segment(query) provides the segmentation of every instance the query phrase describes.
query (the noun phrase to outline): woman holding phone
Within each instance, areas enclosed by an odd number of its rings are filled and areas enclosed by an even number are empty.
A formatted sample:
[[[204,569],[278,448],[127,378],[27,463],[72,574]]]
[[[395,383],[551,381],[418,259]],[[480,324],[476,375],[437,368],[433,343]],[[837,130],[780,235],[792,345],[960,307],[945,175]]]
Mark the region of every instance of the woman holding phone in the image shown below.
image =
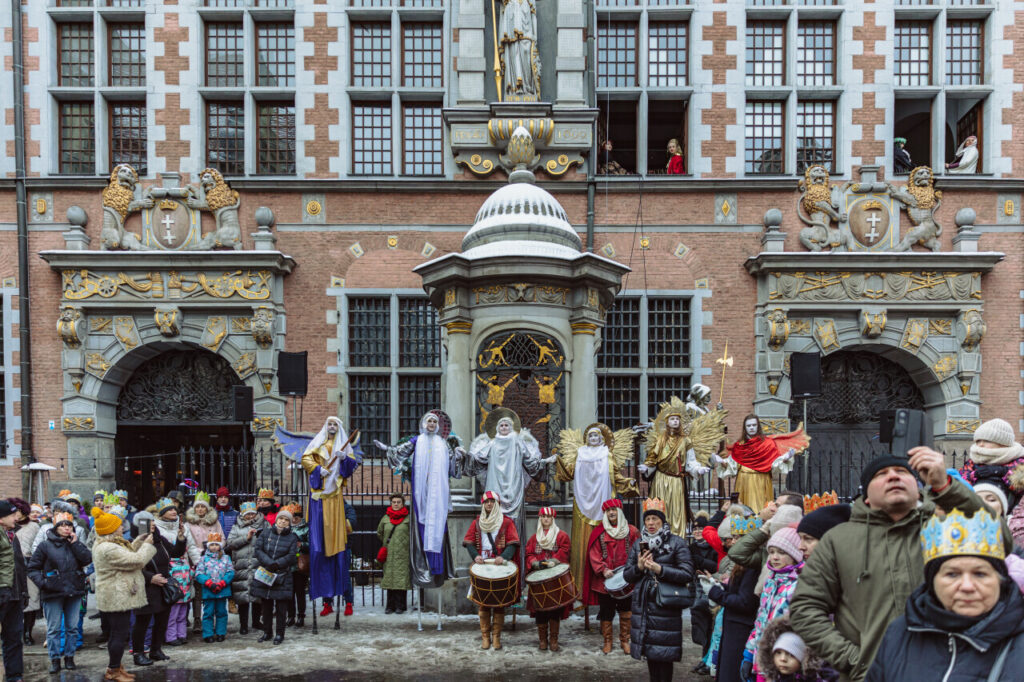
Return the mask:
[[[630,653],[637,661],[646,658],[651,681],[672,680],[674,662],[682,658],[682,628],[681,609],[660,606],[657,602],[659,582],[681,587],[693,581],[694,567],[686,541],[672,533],[666,521],[665,503],[655,497],[645,500],[643,508],[643,529],[640,537],[631,547],[624,574],[625,581],[637,585],[633,593],[630,644]]]

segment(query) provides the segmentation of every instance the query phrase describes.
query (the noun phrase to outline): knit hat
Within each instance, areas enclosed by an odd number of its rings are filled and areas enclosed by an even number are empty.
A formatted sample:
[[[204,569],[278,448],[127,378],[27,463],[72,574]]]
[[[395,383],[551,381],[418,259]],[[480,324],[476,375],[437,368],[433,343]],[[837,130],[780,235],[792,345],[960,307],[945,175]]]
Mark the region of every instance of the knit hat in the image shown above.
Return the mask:
[[[291,512],[286,509],[282,509],[276,514],[276,519],[287,518],[290,524],[294,522],[294,518]]]
[[[878,472],[886,468],[893,467],[901,467],[905,469],[916,476],[912,469],[910,469],[908,457],[899,457],[891,455],[883,455],[871,460],[870,460],[862,471],[860,482],[862,490],[866,495],[867,488],[871,481]]]
[[[663,523],[667,523],[666,509],[665,504],[661,499],[651,497],[647,499],[643,504],[643,517],[645,520],[647,516],[652,515],[658,516],[662,521]]]
[[[3,518],[9,516],[17,511],[17,508],[7,500],[0,500],[0,518]]]
[[[839,504],[820,508],[804,516],[796,528],[797,532],[809,535],[820,540],[828,530],[839,524],[849,521],[851,515],[852,507],[847,504]]]
[[[230,491],[226,486],[222,486],[216,490],[216,497],[230,497]]]
[[[241,504],[239,511],[239,516],[244,516],[248,513],[253,512],[254,514],[257,510],[255,502],[248,501]]]
[[[193,507],[203,505],[209,508],[210,506],[210,498],[209,494],[201,491],[196,494],[193,504]]]
[[[33,511],[37,512],[41,514],[45,511],[43,507],[41,505],[33,503],[30,508],[32,512]]]
[[[788,631],[779,635],[774,645],[772,653],[779,650],[785,651],[801,662],[803,661],[806,651],[806,646],[802,639],[793,631]]]
[[[723,541],[732,537],[732,516],[727,515],[719,525],[717,531],[719,538]]]
[[[623,505],[621,500],[617,498],[614,498],[607,500],[602,503],[602,511],[605,512],[613,508],[622,509]]]
[[[101,536],[107,536],[119,531],[122,525],[122,519],[113,514],[102,511],[99,507],[94,507],[91,512],[94,519],[94,526],[97,534]]]
[[[775,547],[783,551],[791,557],[797,562],[803,561],[803,554],[799,547],[800,541],[799,535],[795,529],[789,527],[785,527],[775,532],[767,544],[768,548]]]
[[[164,513],[170,510],[176,510],[174,501],[169,497],[160,498],[156,504],[156,513],[157,517],[162,517]]]
[[[975,493],[989,492],[995,495],[999,500],[1002,506],[1002,510],[1000,510],[1000,515],[1004,516],[1010,512],[1016,505],[1016,498],[1001,478],[986,478],[976,482],[973,487]]]
[[[776,532],[781,528],[797,523],[803,519],[803,508],[800,506],[785,504],[779,506],[776,512],[767,524],[772,530],[772,532]]]
[[[983,440],[992,442],[1004,447],[1011,447],[1015,442],[1015,434],[1012,426],[1004,420],[996,418],[982,423],[975,431],[973,437],[973,441]]]

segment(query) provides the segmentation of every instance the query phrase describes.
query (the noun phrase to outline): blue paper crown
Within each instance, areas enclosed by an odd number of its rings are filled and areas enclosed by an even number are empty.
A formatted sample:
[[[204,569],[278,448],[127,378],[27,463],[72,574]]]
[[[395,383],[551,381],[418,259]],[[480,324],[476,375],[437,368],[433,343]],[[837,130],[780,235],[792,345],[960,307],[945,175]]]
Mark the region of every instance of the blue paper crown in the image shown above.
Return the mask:
[[[122,498],[126,499],[129,497],[127,491],[123,489],[118,489],[113,492],[113,495],[118,498]]]
[[[256,512],[257,508],[255,502],[248,501],[241,504],[239,512],[240,515],[244,515],[249,512]]]
[[[731,523],[731,533],[734,537],[744,535],[761,527],[763,522],[759,516],[743,517],[733,516]]]
[[[954,556],[982,556],[1000,560],[1005,559],[1001,522],[986,510],[982,509],[974,513],[973,517],[967,517],[956,508],[941,521],[936,514],[924,525],[920,536],[924,562],[927,563],[936,558]]]
[[[175,505],[174,501],[166,497],[159,499],[156,503],[156,509],[157,515],[161,515],[162,511]]]

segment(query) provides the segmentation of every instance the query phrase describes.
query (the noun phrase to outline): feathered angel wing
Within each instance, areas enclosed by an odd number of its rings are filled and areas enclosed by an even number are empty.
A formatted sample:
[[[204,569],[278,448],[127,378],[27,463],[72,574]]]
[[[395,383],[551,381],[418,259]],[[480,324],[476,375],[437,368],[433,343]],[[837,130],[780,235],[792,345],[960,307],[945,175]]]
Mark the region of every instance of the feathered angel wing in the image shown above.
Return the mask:
[[[564,482],[570,481],[574,479],[575,465],[579,448],[583,446],[585,441],[582,431],[578,429],[563,429],[559,434],[555,472],[557,479]]]
[[[613,444],[611,448],[611,452],[616,469],[620,469],[632,460],[634,453],[634,443],[635,435],[631,428],[625,428],[614,432],[613,437]]]
[[[688,425],[688,437],[697,459],[701,466],[709,466],[710,455],[717,451],[719,443],[725,435],[725,419],[728,411],[716,409],[694,418]]]
[[[809,445],[811,439],[805,432],[801,422],[795,431],[784,434],[772,435],[766,436],[774,440],[779,449],[780,453],[784,453],[791,448],[798,454],[806,450]]]
[[[300,462],[303,454],[315,435],[316,434],[294,433],[289,432],[277,425],[273,437],[273,442],[282,452],[287,458],[295,462]]]

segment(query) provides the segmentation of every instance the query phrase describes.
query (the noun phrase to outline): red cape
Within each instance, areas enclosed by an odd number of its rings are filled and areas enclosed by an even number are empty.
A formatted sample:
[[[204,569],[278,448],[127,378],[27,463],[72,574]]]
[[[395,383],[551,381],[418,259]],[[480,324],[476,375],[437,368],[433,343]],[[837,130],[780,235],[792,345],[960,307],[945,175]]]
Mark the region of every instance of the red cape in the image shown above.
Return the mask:
[[[767,436],[757,436],[745,442],[739,440],[726,448],[737,464],[762,473],[771,473],[771,467],[775,459],[792,447],[797,453],[802,452],[808,447],[810,440],[806,435],[801,427],[789,433]]]

